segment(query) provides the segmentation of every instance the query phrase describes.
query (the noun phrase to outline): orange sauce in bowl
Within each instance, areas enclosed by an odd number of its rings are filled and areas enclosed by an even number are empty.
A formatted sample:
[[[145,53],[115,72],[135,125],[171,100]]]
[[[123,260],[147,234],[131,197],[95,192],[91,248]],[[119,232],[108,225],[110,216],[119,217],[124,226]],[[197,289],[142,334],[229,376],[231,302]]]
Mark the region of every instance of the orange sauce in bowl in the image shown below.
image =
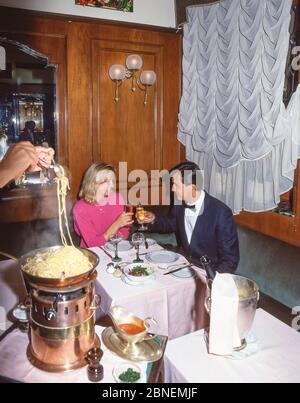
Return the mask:
[[[135,335],[145,331],[145,328],[140,326],[133,323],[127,323],[125,324],[121,324],[120,323],[119,328],[126,333],[131,335]]]

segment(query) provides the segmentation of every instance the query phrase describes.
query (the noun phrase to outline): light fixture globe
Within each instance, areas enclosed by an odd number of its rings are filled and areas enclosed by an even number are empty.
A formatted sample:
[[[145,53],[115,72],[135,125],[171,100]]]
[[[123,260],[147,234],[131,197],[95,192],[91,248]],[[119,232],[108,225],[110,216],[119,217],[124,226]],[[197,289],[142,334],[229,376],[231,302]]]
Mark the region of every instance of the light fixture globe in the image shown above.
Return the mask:
[[[112,80],[124,80],[126,75],[126,70],[124,66],[119,64],[114,64],[116,65],[112,65],[109,70],[109,75]]]
[[[115,88],[115,92],[114,99],[117,103],[120,99],[119,94],[119,89],[124,81],[130,79],[131,81],[131,91],[134,92],[138,89],[144,92],[144,105],[146,105],[148,101],[148,91],[149,87],[156,83],[157,77],[155,72],[151,70],[142,71],[139,78],[137,76],[137,71],[141,69],[143,65],[143,60],[139,55],[135,54],[130,54],[126,59],[126,68],[122,65],[118,64],[112,65],[109,70],[109,74],[110,78],[114,81]]]
[[[142,58],[139,55],[135,54],[131,54],[133,55],[129,55],[126,59],[126,65],[129,70],[137,70],[141,69],[141,68],[143,64]]]
[[[140,80],[143,85],[153,85],[156,81],[157,77],[155,72],[154,71],[146,70],[141,73]]]

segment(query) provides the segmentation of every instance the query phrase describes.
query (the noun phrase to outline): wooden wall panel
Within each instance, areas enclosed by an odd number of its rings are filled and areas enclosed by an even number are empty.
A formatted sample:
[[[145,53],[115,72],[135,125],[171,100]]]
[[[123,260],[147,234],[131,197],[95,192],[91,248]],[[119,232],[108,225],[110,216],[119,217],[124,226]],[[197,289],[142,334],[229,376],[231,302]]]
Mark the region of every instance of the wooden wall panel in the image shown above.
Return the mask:
[[[92,53],[93,59],[92,79],[93,87],[94,159],[101,159],[118,166],[119,161],[126,161],[128,165],[128,171],[138,168],[150,173],[150,169],[161,168],[160,146],[162,133],[161,134],[160,116],[163,100],[161,92],[162,82],[163,60],[161,47],[123,42],[93,41]],[[131,91],[131,80],[125,80],[119,89],[120,97],[119,103],[114,101],[114,90],[115,86],[108,74],[109,67],[113,64],[125,64],[126,57],[133,53],[138,53],[143,59],[143,70],[155,70],[157,74],[157,84],[149,89],[148,104],[144,105],[144,93],[138,89],[134,92]]]
[[[130,169],[141,169],[170,168],[181,160],[182,148],[177,140],[177,119],[181,87],[181,36],[173,30],[73,17],[66,17],[0,7],[0,32],[9,38],[16,39],[48,56],[51,62],[57,66],[57,100],[56,111],[58,126],[58,160],[67,167],[70,176],[72,201],[75,201],[84,171],[94,161],[102,159],[117,165],[119,161],[128,161]],[[139,90],[134,94],[130,94],[129,81],[122,84],[120,101],[117,105],[113,100],[113,84],[108,75],[108,67],[116,62],[124,63],[127,55],[134,52],[141,54],[144,61],[144,68],[154,69],[158,77],[157,84],[149,90],[149,104],[144,108],[143,101],[143,93]],[[32,204],[30,201],[26,215],[24,206],[24,221],[39,217],[32,214]],[[10,207],[8,202],[0,202],[0,220],[5,220],[5,215],[1,212]],[[37,204],[39,201],[38,196],[34,195]],[[18,221],[23,219],[18,215]]]

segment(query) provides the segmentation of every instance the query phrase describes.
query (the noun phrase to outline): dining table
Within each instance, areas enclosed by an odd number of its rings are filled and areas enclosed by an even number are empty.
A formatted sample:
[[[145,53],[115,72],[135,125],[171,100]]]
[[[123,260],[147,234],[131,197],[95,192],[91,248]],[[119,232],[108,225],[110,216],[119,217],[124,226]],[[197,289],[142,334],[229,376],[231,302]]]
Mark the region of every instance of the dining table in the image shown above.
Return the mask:
[[[157,325],[150,328],[151,332],[167,336],[170,340],[176,338],[205,327],[208,322],[208,316],[204,307],[204,301],[206,294],[206,274],[203,269],[193,266],[192,277],[182,277],[179,271],[167,275],[165,274],[187,264],[185,257],[179,254],[174,254],[176,261],[172,263],[159,262],[159,251],[166,251],[163,247],[156,243],[150,243],[147,250],[144,245],[139,251],[144,262],[139,265],[150,265],[154,270],[154,278],[151,282],[136,284],[127,280],[126,276],[117,277],[107,272],[106,268],[111,261],[111,257],[107,255],[107,250],[103,248],[90,248],[99,256],[100,262],[97,268],[97,278],[96,291],[101,297],[101,309],[97,316],[105,315],[109,311],[110,307],[116,305],[121,306],[142,319],[149,317],[156,319]],[[117,252],[121,258],[122,267],[132,263],[136,256],[135,249]],[[146,259],[154,253],[157,255],[157,262]],[[113,251],[108,252],[113,257]]]
[[[260,308],[256,313],[253,326],[246,339],[247,345],[245,349],[228,356],[209,355],[204,330],[199,330],[169,342],[164,355],[163,376],[164,382],[169,383],[263,383],[300,383],[300,333],[294,329]]]
[[[14,323],[14,319],[12,315],[13,308],[20,302],[24,300],[26,294],[24,282],[19,268],[16,260],[9,259],[0,261],[0,336]]]
[[[141,246],[140,251],[143,264],[150,265],[154,270],[154,280],[146,284],[133,285],[125,280],[123,276],[118,278],[107,272],[107,264],[111,263],[114,252],[105,247],[89,248],[99,256],[99,263],[96,268],[97,272],[96,291],[101,297],[100,309],[96,313],[99,320],[108,313],[111,306],[116,305],[121,306],[142,319],[152,316],[158,324],[149,329],[154,333],[167,336],[170,340],[205,327],[208,322],[208,316],[204,308],[204,302],[206,290],[206,275],[204,270],[194,267],[193,276],[187,278],[180,276],[180,272],[164,275],[173,268],[181,267],[188,262],[182,255],[174,254],[176,260],[172,264],[161,262],[151,262],[146,258],[154,252],[165,251],[163,247],[149,239],[149,247]],[[24,284],[17,261],[3,259],[0,263],[0,335],[14,323],[12,312],[16,304],[23,301],[26,294]],[[136,256],[136,251],[131,245],[129,250],[119,250],[119,255],[122,260],[120,263],[123,268],[128,264],[132,263]]]
[[[27,346],[29,342],[27,333],[15,328],[4,337],[0,342],[0,382],[11,383],[91,383],[87,371],[87,366],[70,371],[62,372],[47,372],[34,367],[29,361],[26,355]],[[139,369],[140,373],[139,383],[157,383],[165,349],[168,339],[161,336],[157,342],[162,350],[162,355],[160,359],[154,362],[133,362],[117,355],[108,349],[102,341],[101,345],[103,355],[100,362],[103,367],[103,378],[100,383],[120,383],[117,374],[118,368],[129,368],[133,365]],[[100,339],[102,340],[102,335],[106,328],[100,326],[96,326],[95,330]]]

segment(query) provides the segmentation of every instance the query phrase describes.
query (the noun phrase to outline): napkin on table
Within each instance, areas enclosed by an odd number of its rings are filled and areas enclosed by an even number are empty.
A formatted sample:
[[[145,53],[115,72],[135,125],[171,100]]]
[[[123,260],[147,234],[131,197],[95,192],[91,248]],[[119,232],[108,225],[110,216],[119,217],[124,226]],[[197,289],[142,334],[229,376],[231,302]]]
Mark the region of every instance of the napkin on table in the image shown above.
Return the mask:
[[[209,353],[219,355],[230,355],[233,353],[233,349],[241,346],[241,342],[238,330],[237,320],[239,299],[238,290],[233,277],[229,274],[220,274],[218,272],[212,284],[211,295],[210,323],[209,336]]]

